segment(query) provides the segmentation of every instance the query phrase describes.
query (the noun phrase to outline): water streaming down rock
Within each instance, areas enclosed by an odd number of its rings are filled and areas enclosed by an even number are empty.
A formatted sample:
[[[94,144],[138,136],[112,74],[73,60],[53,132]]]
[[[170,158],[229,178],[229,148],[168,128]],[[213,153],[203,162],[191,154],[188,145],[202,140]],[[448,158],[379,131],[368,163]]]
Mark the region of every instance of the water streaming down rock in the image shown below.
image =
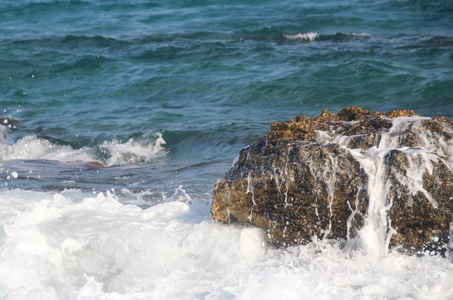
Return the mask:
[[[337,114],[332,114],[325,110],[321,115],[313,118],[299,116],[288,122],[275,122],[266,136],[242,150],[236,163],[215,186],[211,212],[214,219],[225,222],[238,222],[263,228],[267,233],[267,241],[278,246],[305,244],[314,239],[339,239],[348,241],[345,246],[378,256],[385,255],[394,245],[410,254],[426,252],[432,254],[445,254],[449,237],[449,229],[453,214],[453,123],[442,117],[432,119],[419,116],[411,111],[406,110],[383,113],[352,107],[344,109]]]

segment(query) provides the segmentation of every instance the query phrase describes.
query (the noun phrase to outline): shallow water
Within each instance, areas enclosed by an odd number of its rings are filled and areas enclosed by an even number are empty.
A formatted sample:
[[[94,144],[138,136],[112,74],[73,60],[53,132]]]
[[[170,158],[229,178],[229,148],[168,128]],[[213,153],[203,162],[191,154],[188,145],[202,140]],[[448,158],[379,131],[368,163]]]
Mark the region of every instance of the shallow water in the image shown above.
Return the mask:
[[[350,253],[326,242],[287,250],[275,250],[264,247],[260,230],[217,224],[211,221],[209,211],[213,185],[230,167],[239,150],[266,132],[273,121],[289,119],[299,114],[316,115],[326,108],[333,112],[354,105],[373,110],[410,109],[429,117],[443,115],[453,119],[453,1],[436,1],[210,1],[75,1],[5,0],[0,3],[0,118],[0,161],[0,296],[9,299],[254,299],[258,298],[369,299],[445,299],[453,297],[452,267],[448,260],[435,257],[408,257],[393,253],[375,259],[362,253]],[[109,168],[89,169],[80,162],[100,161]]]

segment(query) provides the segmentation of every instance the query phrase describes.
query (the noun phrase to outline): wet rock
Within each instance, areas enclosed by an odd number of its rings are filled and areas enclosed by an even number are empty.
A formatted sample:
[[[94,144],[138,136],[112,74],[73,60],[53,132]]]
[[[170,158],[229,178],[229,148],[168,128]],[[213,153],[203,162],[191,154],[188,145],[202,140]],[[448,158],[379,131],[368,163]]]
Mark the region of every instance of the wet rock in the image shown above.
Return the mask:
[[[352,107],[333,114],[325,110],[317,117],[298,116],[287,122],[275,122],[268,133],[256,142],[241,150],[237,162],[215,186],[211,211],[213,219],[224,222],[235,222],[264,228],[269,243],[279,246],[305,244],[314,239],[338,239],[350,241],[358,240],[368,252],[374,239],[385,250],[394,245],[409,253],[445,253],[453,214],[453,125],[451,121],[441,117],[435,119],[422,117],[409,110],[392,111],[385,113]]]
[[[80,163],[81,167],[82,167],[89,170],[95,170],[107,167],[102,163],[98,161],[93,161],[91,162],[82,162]]]

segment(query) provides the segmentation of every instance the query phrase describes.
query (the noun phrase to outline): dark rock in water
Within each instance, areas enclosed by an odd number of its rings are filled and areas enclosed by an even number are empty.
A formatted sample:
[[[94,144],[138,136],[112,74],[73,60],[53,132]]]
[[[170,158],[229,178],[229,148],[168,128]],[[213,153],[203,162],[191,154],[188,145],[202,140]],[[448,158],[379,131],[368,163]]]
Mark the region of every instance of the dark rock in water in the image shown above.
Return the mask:
[[[103,168],[105,168],[105,165],[102,163],[98,161],[95,161],[91,162],[80,162],[80,165],[89,170],[95,170]]]
[[[234,222],[261,227],[265,230],[268,242],[278,246],[305,244],[314,239],[345,239],[351,246],[355,243],[367,252],[384,253],[393,245],[411,254],[427,251],[432,254],[445,253],[453,214],[453,122],[444,118],[424,118],[408,110],[393,111],[385,113],[351,107],[334,114],[324,111],[319,116],[311,118],[299,116],[288,122],[274,122],[266,135],[242,150],[236,163],[215,186],[211,211],[213,219],[224,222]]]

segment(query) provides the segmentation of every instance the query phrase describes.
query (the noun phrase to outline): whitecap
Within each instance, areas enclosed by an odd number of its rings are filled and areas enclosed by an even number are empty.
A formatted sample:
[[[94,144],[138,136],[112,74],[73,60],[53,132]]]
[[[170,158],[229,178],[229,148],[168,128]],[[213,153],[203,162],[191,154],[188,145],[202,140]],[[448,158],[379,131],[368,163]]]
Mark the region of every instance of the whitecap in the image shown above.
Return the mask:
[[[66,161],[93,161],[95,158],[90,148],[86,147],[79,149],[74,149],[67,145],[56,145],[45,139],[34,136],[26,136],[16,141],[13,145],[4,144],[1,150],[0,157],[1,160],[8,160],[25,159],[29,160],[34,159],[40,159]]]
[[[163,146],[165,143],[161,133],[156,133],[154,138],[144,137],[140,142],[133,139],[123,142],[119,140],[106,141],[98,147],[83,147],[79,149],[75,149],[68,145],[57,145],[48,140],[35,136],[26,136],[18,140],[12,144],[6,144],[3,139],[0,149],[0,161],[17,160],[54,160],[66,162],[71,162],[75,161],[82,162],[101,161],[107,166],[133,164],[146,161],[158,157],[164,156],[166,153]]]
[[[307,33],[287,34],[283,34],[284,37],[289,40],[297,40],[301,41],[314,42],[318,40],[320,38],[320,34],[319,34],[315,32],[309,32]],[[337,32],[333,34],[323,35],[323,39],[324,38],[328,40],[337,36],[344,37],[361,37],[365,38],[371,37],[371,35],[367,33],[359,33],[351,32],[353,33],[343,32]]]
[[[104,142],[99,148],[105,153],[107,154],[108,158],[104,163],[108,166],[132,164],[147,161],[153,158],[160,157],[165,155],[165,151],[163,147],[166,143],[161,134],[157,132],[155,142],[150,143],[149,139],[144,141],[135,141],[133,138],[124,143],[118,140],[108,141]]]
[[[346,33],[346,35],[348,35],[356,37],[371,37],[371,35],[367,33]]]
[[[291,40],[306,40],[310,42],[314,42],[319,36],[319,34],[314,32],[309,32],[307,33],[289,34],[283,34],[284,37]]]

